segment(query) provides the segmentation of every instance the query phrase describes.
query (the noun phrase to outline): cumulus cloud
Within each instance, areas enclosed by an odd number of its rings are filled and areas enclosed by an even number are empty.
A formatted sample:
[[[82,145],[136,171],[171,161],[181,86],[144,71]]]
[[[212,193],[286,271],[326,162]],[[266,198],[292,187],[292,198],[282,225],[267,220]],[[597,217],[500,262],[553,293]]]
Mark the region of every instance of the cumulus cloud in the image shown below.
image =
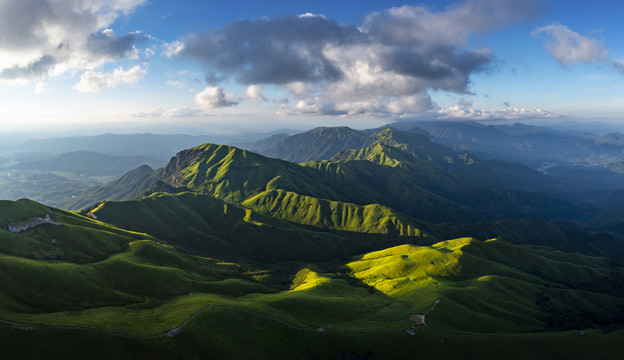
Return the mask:
[[[253,102],[262,102],[267,101],[267,99],[262,93],[262,86],[258,85],[250,85],[247,89],[245,93],[245,99],[246,99]]]
[[[58,75],[70,70],[91,69],[110,61],[137,58],[137,51],[135,45],[146,41],[148,37],[137,32],[119,36],[108,28],[118,17],[128,13],[145,2],[145,0],[117,0],[113,1],[101,0],[21,0],[19,1],[0,1],[0,78],[5,79],[37,79],[47,76]]]
[[[104,29],[103,31],[96,33],[90,35],[87,40],[87,50],[90,55],[98,59],[109,61],[124,59],[134,59],[138,58],[138,51],[135,47],[134,44],[145,42],[148,38],[147,36],[139,32],[135,32],[119,37],[117,37],[112,29]]]
[[[606,60],[609,52],[599,41],[593,38],[582,35],[559,23],[553,23],[553,24],[535,29],[532,33],[533,36],[537,36],[544,35],[546,40],[545,45],[550,54],[562,65],[570,65],[580,63],[601,62]]]
[[[486,33],[519,22],[531,19],[543,13],[547,8],[550,1],[536,0],[517,1],[513,0],[468,0],[448,7],[442,12],[432,12],[427,7],[406,5],[389,9],[383,12],[376,12],[368,15],[364,21],[363,28],[366,32],[378,34],[386,43],[403,44],[434,44],[451,46],[465,43],[473,33]]]
[[[8,80],[25,79],[33,79],[40,78],[48,74],[52,67],[57,62],[52,56],[44,55],[24,66],[15,65],[9,68],[3,69],[0,73],[0,78]]]
[[[137,65],[124,72],[123,67],[116,68],[112,73],[107,73],[91,71],[87,71],[81,75],[80,80],[74,87],[78,92],[97,92],[105,88],[113,88],[123,84],[133,84],[139,82],[144,77],[146,70],[140,66]]]
[[[544,0],[467,0],[438,12],[420,6],[404,6],[368,15],[361,27],[342,23],[315,14],[289,15],[232,22],[222,28],[187,38],[179,55],[198,61],[206,67],[206,82],[213,87],[225,79],[233,79],[243,85],[275,85],[288,91],[295,100],[296,105],[289,110],[284,105],[280,113],[333,114],[388,114],[395,115],[429,108],[432,104],[428,94],[428,90],[443,90],[468,95],[471,75],[489,68],[493,57],[487,49],[465,49],[469,37],[476,33],[483,33],[534,17],[544,10]]]
[[[442,119],[454,119],[487,120],[516,120],[532,118],[554,118],[559,116],[555,114],[541,109],[508,108],[486,110],[480,109],[475,109],[457,105],[448,108],[435,110],[435,113]]]
[[[185,56],[198,60],[209,68],[235,77],[242,84],[285,84],[296,81],[315,82],[336,79],[341,75],[336,68],[323,54],[323,47],[329,43],[351,42],[350,38],[361,38],[361,34],[354,26],[344,26],[335,21],[313,16],[304,17],[281,15],[273,19],[262,18],[253,20],[244,20],[230,23],[222,29],[191,37],[184,51]]]
[[[213,109],[217,108],[234,106],[238,104],[238,99],[234,93],[228,92],[224,92],[222,88],[217,86],[207,86],[204,90],[195,95],[195,103],[203,109]]]
[[[174,41],[170,43],[165,43],[163,54],[164,55],[168,58],[171,58],[176,56],[185,48],[185,44],[182,42],[178,41]]]

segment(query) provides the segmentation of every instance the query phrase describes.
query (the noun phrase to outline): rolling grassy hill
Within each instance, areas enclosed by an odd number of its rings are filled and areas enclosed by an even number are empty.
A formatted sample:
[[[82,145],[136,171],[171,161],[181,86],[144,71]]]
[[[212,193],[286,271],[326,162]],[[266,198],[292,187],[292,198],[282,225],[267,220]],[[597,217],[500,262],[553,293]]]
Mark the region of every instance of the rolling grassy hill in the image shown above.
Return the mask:
[[[622,279],[624,272],[610,260],[560,252],[528,248],[499,241],[482,242],[467,238],[443,242],[427,247],[405,245],[365,255],[358,260],[347,265],[355,277],[385,294],[411,302],[421,307],[437,299],[441,301],[430,314],[429,326],[449,329],[482,332],[527,332],[542,329],[553,329],[595,327],[618,324],[624,320],[624,311]]]
[[[423,240],[420,236],[384,236],[384,234],[334,233],[285,221],[228,203],[208,195],[189,193],[170,195],[157,193],[139,201],[105,202],[89,213],[99,219],[123,228],[139,232],[146,232],[181,247],[187,251],[213,257],[257,262],[298,261],[327,261],[394,244]],[[411,235],[416,235],[418,229],[410,228]]]
[[[321,228],[369,233],[393,234],[401,236],[424,236],[419,229],[419,222],[412,218],[387,207],[376,204],[361,206],[354,204],[320,199],[281,190],[268,190],[243,202],[242,206],[285,220]]]
[[[359,250],[344,246],[354,239],[344,234],[313,231],[245,210],[206,195],[185,193],[176,195],[156,194],[140,201],[106,202],[92,213],[99,220],[26,201],[2,202],[0,225],[46,212],[65,226],[43,225],[15,235],[0,229],[0,243],[13,239],[40,251],[50,245],[48,238],[76,238],[71,248],[86,254],[101,250],[102,244],[117,244],[106,253],[82,258],[63,257],[53,260],[3,249],[0,258],[0,319],[15,322],[0,325],[4,353],[17,354],[19,344],[32,344],[21,351],[29,356],[59,354],[55,341],[65,342],[67,355],[102,348],[94,357],[116,354],[122,358],[146,356],[160,358],[248,355],[254,358],[288,357],[292,358],[358,356],[381,358],[405,357],[424,346],[423,354],[460,354],[469,349],[476,358],[485,355],[484,345],[507,351],[514,349],[519,359],[546,351],[547,357],[597,352],[604,358],[616,358],[621,334],[588,331],[579,346],[578,329],[618,327],[624,307],[622,280],[623,270],[612,260],[493,241],[460,238],[425,246],[378,244],[379,250],[359,255],[349,255]],[[199,230],[198,223],[206,225],[203,241],[231,241],[240,233],[232,263],[189,254],[182,240],[169,239],[166,232],[183,237]],[[311,238],[317,248],[344,247],[347,258],[340,260],[332,254],[329,261],[310,260],[305,231],[325,238]],[[307,262],[276,262],[259,249],[271,247],[270,241]],[[426,314],[426,320],[413,338],[404,331],[415,324],[407,318],[412,314]],[[108,223],[108,219],[147,227],[148,233],[123,230]],[[87,233],[100,242],[94,247],[88,246]],[[254,266],[239,261],[253,254]],[[177,327],[179,331],[170,337],[164,334]],[[540,349],[520,346],[530,342]],[[208,248],[205,255],[219,253]]]

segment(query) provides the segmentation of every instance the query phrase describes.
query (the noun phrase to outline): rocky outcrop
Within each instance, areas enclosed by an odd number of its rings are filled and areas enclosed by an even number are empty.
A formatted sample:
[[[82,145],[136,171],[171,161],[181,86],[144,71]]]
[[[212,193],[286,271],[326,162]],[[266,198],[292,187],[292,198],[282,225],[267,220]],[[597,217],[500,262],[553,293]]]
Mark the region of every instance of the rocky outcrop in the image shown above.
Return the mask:
[[[63,225],[54,221],[50,218],[49,214],[44,215],[46,216],[40,217],[35,217],[27,219],[28,220],[19,221],[8,224],[8,230],[13,233],[18,233],[22,231],[27,230],[34,227],[45,224],[50,224],[59,226]]]

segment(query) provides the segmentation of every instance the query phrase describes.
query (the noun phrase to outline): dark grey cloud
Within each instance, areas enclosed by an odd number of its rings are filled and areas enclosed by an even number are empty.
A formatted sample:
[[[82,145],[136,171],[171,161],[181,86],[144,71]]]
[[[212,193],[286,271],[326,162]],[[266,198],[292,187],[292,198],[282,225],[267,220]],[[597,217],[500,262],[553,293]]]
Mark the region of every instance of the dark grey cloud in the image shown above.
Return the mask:
[[[110,31],[108,32],[100,32],[92,34],[88,37],[87,44],[87,50],[92,56],[99,57],[107,57],[113,59],[123,59],[132,57],[136,54],[135,44],[143,43],[149,39],[146,35],[139,33],[131,33],[119,37]]]
[[[208,85],[216,85],[223,80],[224,80],[224,76],[219,76],[216,72],[212,71],[207,71],[204,77],[204,79]]]
[[[469,78],[472,73],[483,71],[493,61],[490,52],[474,51],[464,51],[454,47],[442,46],[433,48],[407,50],[402,48],[390,53],[385,59],[385,70],[399,74],[427,80],[432,88],[462,92],[466,92],[469,82]]]
[[[234,75],[237,81],[246,84],[284,84],[296,81],[315,82],[327,80],[332,81],[340,78],[341,74],[337,67],[324,55],[323,48],[330,44],[338,46],[363,40],[364,36],[356,27],[343,25],[335,21],[316,16],[305,17],[282,15],[272,19],[243,20],[228,24],[222,29],[191,37],[181,55],[195,59],[209,67],[221,72]]]
[[[0,48],[13,50],[26,48],[39,45],[47,41],[46,34],[42,31],[43,21],[52,17],[55,12],[50,2],[37,0],[22,0],[18,1],[0,1]]]
[[[18,66],[16,65],[10,68],[6,68],[0,72],[0,78],[8,80],[23,79],[32,79],[39,78],[47,74],[52,67],[56,64],[56,60],[52,57],[47,55],[45,55],[25,66]]]

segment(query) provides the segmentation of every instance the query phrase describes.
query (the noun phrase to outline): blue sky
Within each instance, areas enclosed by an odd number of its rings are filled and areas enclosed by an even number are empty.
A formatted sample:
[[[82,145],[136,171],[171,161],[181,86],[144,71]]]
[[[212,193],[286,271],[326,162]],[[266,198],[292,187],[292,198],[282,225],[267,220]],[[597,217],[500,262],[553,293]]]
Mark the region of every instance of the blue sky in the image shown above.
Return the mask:
[[[624,27],[619,18],[624,11],[624,4],[618,1],[467,0],[463,1],[267,1],[49,0],[0,0],[0,121],[4,132],[76,133],[149,131],[199,133],[273,130],[280,128],[304,129],[320,125],[345,125],[360,128],[384,124],[399,119],[428,118],[549,122],[564,118],[624,120]]]

